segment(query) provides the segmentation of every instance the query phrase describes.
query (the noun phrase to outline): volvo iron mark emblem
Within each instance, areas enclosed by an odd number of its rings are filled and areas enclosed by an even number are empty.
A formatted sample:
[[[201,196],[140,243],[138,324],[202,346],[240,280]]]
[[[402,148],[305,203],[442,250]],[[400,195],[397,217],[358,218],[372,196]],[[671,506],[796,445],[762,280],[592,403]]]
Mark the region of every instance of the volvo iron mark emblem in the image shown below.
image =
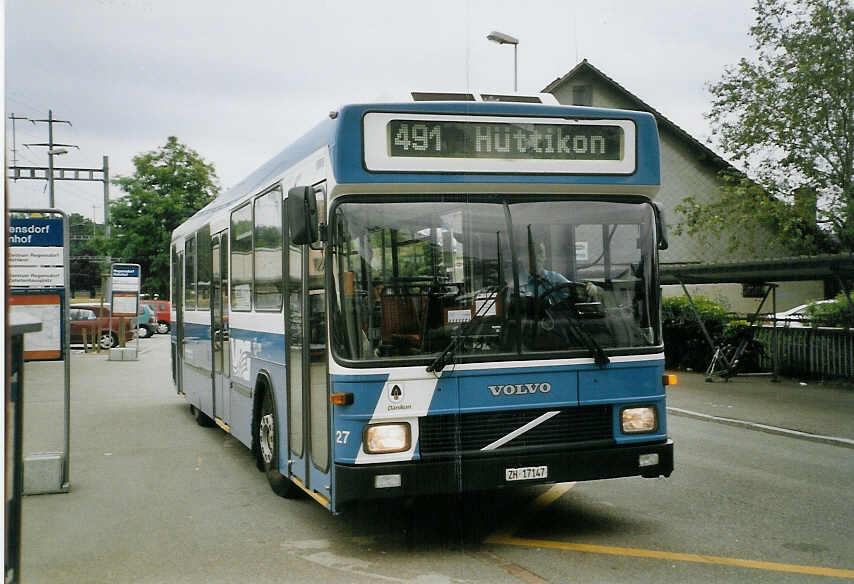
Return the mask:
[[[499,385],[491,385],[487,386],[488,389],[495,398],[503,394],[508,396],[513,395],[521,395],[541,393],[549,393],[552,388],[550,383],[546,382],[538,383],[513,384]]]

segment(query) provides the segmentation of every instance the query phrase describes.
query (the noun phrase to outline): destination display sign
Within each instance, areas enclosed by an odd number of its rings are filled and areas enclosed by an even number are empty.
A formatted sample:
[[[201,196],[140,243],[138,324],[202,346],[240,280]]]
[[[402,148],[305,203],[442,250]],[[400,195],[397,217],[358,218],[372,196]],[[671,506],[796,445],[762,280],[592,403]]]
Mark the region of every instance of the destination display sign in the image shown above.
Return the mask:
[[[633,121],[616,119],[569,119],[553,117],[484,116],[468,115],[371,112],[363,116],[365,169],[372,171],[471,173],[556,174],[630,174],[636,171],[636,128]]]
[[[63,225],[63,218],[14,217],[9,220],[9,250],[10,284],[12,288],[63,288],[65,284],[65,265]]]
[[[388,122],[388,143],[390,156],[465,158],[590,160],[621,160],[624,135],[623,128],[611,125],[577,125],[534,123],[521,124],[442,121],[423,121],[399,119]]]

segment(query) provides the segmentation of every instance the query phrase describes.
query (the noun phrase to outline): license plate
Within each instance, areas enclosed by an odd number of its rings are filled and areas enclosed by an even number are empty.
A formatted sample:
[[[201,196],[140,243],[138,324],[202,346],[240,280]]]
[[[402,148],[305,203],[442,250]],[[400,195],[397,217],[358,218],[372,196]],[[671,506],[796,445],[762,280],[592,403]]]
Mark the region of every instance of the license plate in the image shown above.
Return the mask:
[[[509,468],[505,468],[505,481],[519,481],[540,479],[544,479],[548,477],[548,466],[539,466],[537,467],[531,467]]]

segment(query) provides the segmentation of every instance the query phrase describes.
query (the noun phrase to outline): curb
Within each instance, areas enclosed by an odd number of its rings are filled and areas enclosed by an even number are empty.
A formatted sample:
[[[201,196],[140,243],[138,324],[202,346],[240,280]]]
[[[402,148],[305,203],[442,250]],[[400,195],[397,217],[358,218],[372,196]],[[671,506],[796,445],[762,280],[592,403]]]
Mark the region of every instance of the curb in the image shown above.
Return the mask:
[[[854,449],[854,440],[843,438],[815,434],[736,419],[714,416],[674,407],[667,407],[668,412],[675,415],[747,429],[809,441]]]

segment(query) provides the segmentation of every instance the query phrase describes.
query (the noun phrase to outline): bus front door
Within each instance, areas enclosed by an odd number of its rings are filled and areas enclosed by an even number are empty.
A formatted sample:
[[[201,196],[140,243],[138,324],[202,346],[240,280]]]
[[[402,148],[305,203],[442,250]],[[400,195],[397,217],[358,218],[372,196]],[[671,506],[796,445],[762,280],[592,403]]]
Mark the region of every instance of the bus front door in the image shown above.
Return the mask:
[[[178,251],[178,246],[173,246],[172,251],[173,256],[172,273],[172,304],[176,315],[171,334],[173,363],[173,379],[176,385],[177,394],[184,394],[183,377],[183,366],[184,324],[183,320],[184,286],[184,251]]]
[[[303,390],[305,353],[304,346],[305,333],[304,328],[304,251],[302,247],[290,244],[288,250],[287,307],[286,338],[287,349],[288,427],[288,473],[307,486],[307,459],[305,451],[305,427]]]
[[[229,308],[228,295],[228,263],[227,236],[223,234],[216,234],[211,239],[212,261],[211,314],[212,332],[211,330],[212,347],[214,408],[213,415],[217,423],[227,427],[230,419],[228,388],[230,373],[228,334],[228,320],[227,313]]]
[[[288,267],[287,367],[288,371],[288,431],[290,471],[314,497],[322,501],[327,500],[329,495],[329,457],[330,448],[328,414],[328,360],[326,314],[325,269],[323,250],[290,245]],[[317,209],[322,215],[325,207],[325,191],[322,185],[316,185]]]

